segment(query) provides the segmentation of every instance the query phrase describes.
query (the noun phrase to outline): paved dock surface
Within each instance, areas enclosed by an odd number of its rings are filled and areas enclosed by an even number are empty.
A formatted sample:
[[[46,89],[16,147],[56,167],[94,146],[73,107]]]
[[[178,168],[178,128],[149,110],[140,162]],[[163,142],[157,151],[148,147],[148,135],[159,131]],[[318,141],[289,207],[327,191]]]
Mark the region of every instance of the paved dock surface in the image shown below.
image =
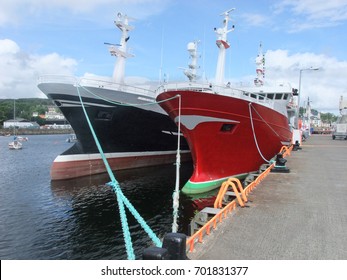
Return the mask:
[[[347,140],[332,140],[331,136],[319,135],[312,135],[302,146],[302,150],[292,152],[286,164],[291,173],[285,174],[270,173],[265,179],[248,197],[252,202],[246,204],[250,207],[238,208],[224,220],[210,236],[204,237],[203,243],[196,245],[194,252],[188,254],[190,259],[236,259],[249,260],[253,259],[266,260],[286,259],[291,260],[347,260]]]

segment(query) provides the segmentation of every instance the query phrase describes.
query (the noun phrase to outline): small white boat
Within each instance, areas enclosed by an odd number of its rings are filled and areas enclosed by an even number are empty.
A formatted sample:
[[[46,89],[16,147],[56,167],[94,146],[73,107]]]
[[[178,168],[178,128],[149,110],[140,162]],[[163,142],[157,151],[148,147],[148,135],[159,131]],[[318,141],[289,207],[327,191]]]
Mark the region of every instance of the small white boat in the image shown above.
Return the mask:
[[[29,140],[28,137],[17,136],[17,140],[21,142],[25,142]]]
[[[22,143],[17,140],[16,137],[15,137],[13,141],[8,144],[9,149],[13,150],[17,150],[22,149]]]
[[[69,138],[66,139],[66,142],[71,143],[77,142],[78,141],[76,135],[75,134],[71,134],[69,137]]]
[[[13,132],[14,136],[13,141],[9,142],[8,147],[12,150],[17,150],[22,149],[22,143],[19,141],[24,141],[23,139],[25,138],[21,137],[17,137],[16,134],[16,126],[13,127],[14,131]],[[14,120],[16,120],[15,107],[15,99],[14,101],[14,110],[13,114],[14,116]],[[25,137],[26,139],[25,141],[29,140]]]

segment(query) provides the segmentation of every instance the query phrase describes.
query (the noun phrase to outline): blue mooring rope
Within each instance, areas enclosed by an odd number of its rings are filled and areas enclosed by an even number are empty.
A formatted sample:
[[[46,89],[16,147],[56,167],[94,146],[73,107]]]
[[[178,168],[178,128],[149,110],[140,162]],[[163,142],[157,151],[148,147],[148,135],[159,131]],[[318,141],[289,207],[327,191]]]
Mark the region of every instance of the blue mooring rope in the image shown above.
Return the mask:
[[[120,214],[123,233],[123,237],[124,237],[127,255],[129,260],[134,260],[135,258],[134,250],[133,250],[131,237],[124,206],[125,205],[136,219],[137,221],[142,227],[155,244],[156,246],[161,247],[162,243],[160,240],[151,229],[144,220],[134,207],[124,195],[117,180],[116,179],[108,162],[103,151],[100,143],[93,128],[85,108],[79,89],[80,85],[78,84],[76,88],[78,93],[79,99],[81,103],[83,111],[99,152],[105,165],[106,169],[111,180],[107,185],[112,187],[112,188],[116,194]]]

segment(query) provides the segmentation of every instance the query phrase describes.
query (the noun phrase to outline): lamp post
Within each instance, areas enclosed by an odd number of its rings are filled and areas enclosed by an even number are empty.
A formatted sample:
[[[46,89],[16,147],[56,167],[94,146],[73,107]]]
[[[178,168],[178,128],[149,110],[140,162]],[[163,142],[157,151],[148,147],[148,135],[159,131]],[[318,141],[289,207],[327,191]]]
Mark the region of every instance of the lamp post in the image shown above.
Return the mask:
[[[315,71],[319,70],[319,68],[315,68],[312,67],[308,68],[300,69],[299,78],[299,92],[297,102],[298,104],[296,120],[296,126],[298,130],[299,128],[299,119],[300,103],[301,87],[301,82],[302,72],[305,71]]]

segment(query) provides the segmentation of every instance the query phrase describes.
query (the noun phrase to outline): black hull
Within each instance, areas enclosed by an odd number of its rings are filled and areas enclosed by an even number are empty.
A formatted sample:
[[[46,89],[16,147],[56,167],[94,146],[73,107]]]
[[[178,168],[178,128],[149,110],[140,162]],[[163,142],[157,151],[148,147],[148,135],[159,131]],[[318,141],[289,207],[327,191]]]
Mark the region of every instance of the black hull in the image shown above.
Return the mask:
[[[126,104],[134,104],[134,100],[144,98],[135,94],[129,94],[120,93],[121,101],[114,100],[109,102],[97,97],[90,97],[84,96],[82,100],[90,121],[112,170],[118,170],[174,163],[176,159],[177,141],[177,126],[158,105],[130,106]],[[51,180],[67,179],[101,173],[106,171],[85,116],[77,91],[70,85],[56,84],[48,88],[38,86],[48,97],[54,101],[74,130],[78,140],[74,145],[55,159],[51,168]],[[191,160],[188,144],[183,136],[180,136],[181,161]],[[99,89],[99,93],[108,94],[113,93],[105,89]]]
[[[83,98],[83,103],[88,104],[93,103],[93,106],[87,105],[85,107],[93,128],[105,153],[151,152],[158,151],[173,151],[177,149],[177,127],[173,121],[167,115],[131,106],[111,105],[109,103],[89,98]],[[63,155],[72,154],[82,154],[99,153],[81,106],[61,106],[60,102],[56,102],[65,117],[72,127],[79,141],[72,147],[63,153]],[[58,94],[50,94],[50,98],[54,100],[62,100],[75,102],[80,100],[73,95],[69,101],[66,96],[61,96]],[[183,136],[181,136],[181,150],[189,150],[188,146]],[[100,104],[98,107],[96,101]]]

